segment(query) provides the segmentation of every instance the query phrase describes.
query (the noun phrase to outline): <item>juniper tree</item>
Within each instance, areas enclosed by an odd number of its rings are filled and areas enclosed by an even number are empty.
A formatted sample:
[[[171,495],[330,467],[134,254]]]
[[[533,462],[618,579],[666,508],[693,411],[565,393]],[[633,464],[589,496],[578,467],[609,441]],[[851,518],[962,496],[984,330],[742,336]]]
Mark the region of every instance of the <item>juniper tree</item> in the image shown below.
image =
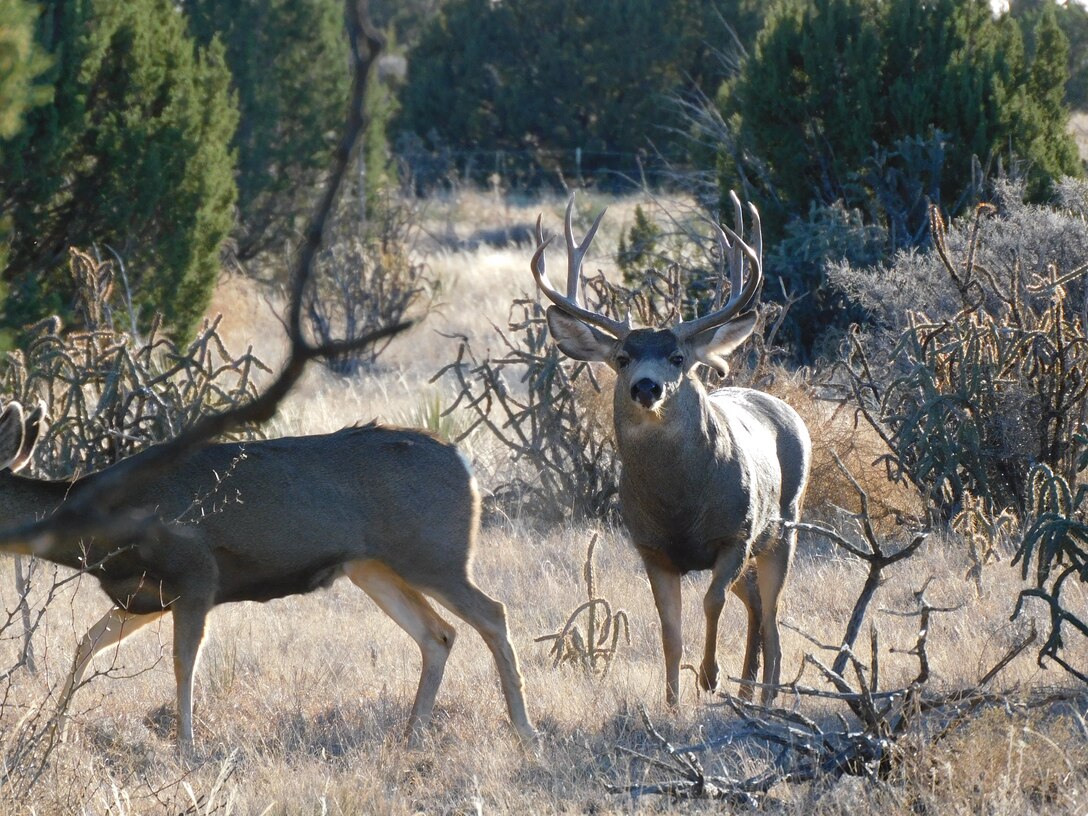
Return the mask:
[[[236,194],[230,143],[237,119],[222,47],[215,43],[199,49],[185,31],[185,23],[170,0],[51,0],[39,4],[35,38],[53,62],[42,77],[52,90],[52,104],[27,111],[25,127],[0,146],[0,209],[11,216],[11,251],[1,279],[10,288],[1,322],[16,327],[51,312],[66,312],[71,300],[72,284],[66,272],[69,246],[112,248],[123,259],[140,319],[146,323],[159,310],[177,335],[186,337],[203,313],[217,275],[220,244],[229,231]]]

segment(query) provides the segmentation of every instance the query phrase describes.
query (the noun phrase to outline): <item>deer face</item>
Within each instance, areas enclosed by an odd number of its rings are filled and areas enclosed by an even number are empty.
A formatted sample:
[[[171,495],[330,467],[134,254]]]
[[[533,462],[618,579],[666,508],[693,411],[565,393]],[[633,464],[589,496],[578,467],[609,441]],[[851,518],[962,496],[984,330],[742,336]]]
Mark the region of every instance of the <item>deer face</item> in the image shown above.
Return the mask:
[[[738,233],[711,221],[720,249],[722,278],[728,265],[730,300],[710,313],[667,329],[632,329],[629,319],[620,321],[583,307],[578,300],[582,262],[604,214],[600,212],[580,244],[574,238],[572,221],[573,193],[567,205],[564,233],[567,248],[568,270],[565,296],[552,285],[545,270],[545,251],[552,238],[544,239],[541,218],[537,218],[537,248],[529,264],[539,290],[554,304],[547,309],[548,327],[562,352],[577,360],[607,362],[617,373],[615,401],[617,429],[628,418],[638,421],[648,416],[663,417],[669,401],[695,384],[690,372],[696,363],[708,365],[723,375],[728,371],[727,357],[753,330],[756,320],[755,307],[762,284],[762,241],[758,211],[750,205],[755,243],[749,246]],[[737,227],[743,233],[743,214],[739,198],[732,193]]]
[[[723,375],[728,371],[727,356],[751,334],[755,324],[755,314],[751,312],[737,317],[721,326],[713,327],[685,338],[674,329],[635,329],[613,338],[556,307],[549,307],[547,314],[549,328],[561,350],[574,359],[607,363],[616,373],[616,405],[634,409],[634,414],[644,410],[658,415],[679,390],[697,364],[708,365]]]

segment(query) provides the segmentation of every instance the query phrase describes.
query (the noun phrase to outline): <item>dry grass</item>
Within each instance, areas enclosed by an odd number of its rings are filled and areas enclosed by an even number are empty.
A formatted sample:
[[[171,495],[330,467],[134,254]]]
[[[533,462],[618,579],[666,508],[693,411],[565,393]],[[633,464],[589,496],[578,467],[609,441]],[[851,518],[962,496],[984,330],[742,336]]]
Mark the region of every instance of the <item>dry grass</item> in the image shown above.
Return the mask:
[[[847,404],[817,399],[812,387],[800,379],[778,370],[768,391],[791,405],[804,418],[813,442],[813,457],[810,482],[805,504],[809,511],[825,513],[833,508],[841,508],[853,514],[861,511],[859,495],[840,465],[856,480],[869,497],[871,516],[881,533],[894,530],[897,517],[924,518],[923,506],[917,491],[907,483],[890,483],[882,459],[889,449],[877,432]]]
[[[435,727],[423,748],[409,751],[399,739],[415,689],[419,658],[414,642],[346,581],[311,596],[216,609],[198,673],[196,719],[198,754],[187,763],[172,748],[173,688],[168,621],[99,656],[98,675],[74,699],[76,741],[58,747],[44,776],[26,799],[0,802],[2,812],[182,813],[198,798],[210,796],[193,813],[536,813],[721,812],[721,805],[609,796],[602,782],[637,782],[642,768],[612,750],[616,744],[647,747],[635,706],[642,702],[666,734],[685,743],[728,732],[731,715],[696,692],[692,674],[684,673],[683,703],[677,712],[665,709],[657,618],[641,567],[622,530],[559,529],[544,533],[516,520],[484,530],[475,567],[479,585],[507,604],[532,714],[545,737],[536,751],[520,749],[507,723],[492,661],[480,638],[463,624],[439,696]],[[1083,813],[1088,807],[1088,735],[1071,707],[1024,714],[991,711],[902,766],[887,784],[875,785],[855,779],[775,788],[769,810],[778,813]],[[282,408],[271,433],[316,433],[375,416],[401,422],[442,385],[427,383],[455,345],[439,332],[466,332],[482,348],[505,319],[510,298],[530,288],[526,250],[443,250],[428,259],[445,283],[446,309],[391,348],[379,371],[349,382],[315,368]],[[892,568],[872,607],[882,635],[884,686],[910,681],[917,669],[914,658],[886,651],[913,645],[916,622],[879,613],[878,608],[911,609],[911,593],[932,575],[931,599],[962,608],[934,619],[929,649],[937,689],[973,684],[1011,643],[1024,624],[1007,621],[1020,585],[1007,561],[984,566],[982,594],[963,576],[971,564],[948,543],[933,539],[916,558]],[[604,680],[552,665],[547,644],[532,639],[556,631],[582,596],[581,568],[591,533],[600,532],[596,553],[597,594],[627,609],[632,638]],[[839,639],[865,574],[861,564],[811,540],[803,541],[784,598],[783,619],[826,642]],[[37,641],[40,674],[21,677],[6,701],[11,712],[46,701],[61,682],[79,636],[107,604],[88,578],[53,601]],[[228,343],[252,342],[269,362],[280,354],[272,312],[243,280],[226,281],[215,304],[226,311]],[[698,658],[706,575],[685,579],[684,621],[688,661]],[[741,604],[727,602],[719,647],[724,676],[738,674],[744,622]],[[1003,672],[998,685],[1027,689],[1067,682],[1058,671],[1043,671],[1027,653]],[[784,675],[793,675],[811,644],[790,629],[784,633]],[[709,772],[723,763],[757,763],[765,748],[753,745],[747,755],[704,755]],[[461,203],[476,224],[497,217],[486,198]],[[816,417],[823,407],[809,404],[805,415],[823,437],[841,419]],[[7,609],[14,605],[10,564],[3,564],[0,597]],[[804,700],[800,708],[813,717],[830,717],[834,708]],[[0,666],[11,665],[17,642],[2,642]],[[487,440],[469,439],[476,455],[486,454]],[[809,502],[827,502],[819,485]],[[550,202],[553,226],[562,202]]]

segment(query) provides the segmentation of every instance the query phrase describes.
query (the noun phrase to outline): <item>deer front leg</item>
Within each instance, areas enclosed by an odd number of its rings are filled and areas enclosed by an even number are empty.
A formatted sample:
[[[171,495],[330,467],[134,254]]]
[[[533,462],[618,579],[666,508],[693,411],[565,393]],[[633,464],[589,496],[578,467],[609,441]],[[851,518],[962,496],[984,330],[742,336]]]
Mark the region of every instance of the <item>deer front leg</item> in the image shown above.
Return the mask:
[[[205,627],[209,606],[195,603],[183,604],[179,600],[172,608],[174,619],[174,667],[177,686],[177,710],[178,714],[177,733],[178,748],[183,754],[191,752],[193,745],[193,690],[196,667],[205,632]]]
[[[66,739],[68,720],[66,711],[72,697],[94,656],[108,647],[118,644],[139,629],[162,617],[166,610],[140,615],[135,615],[114,606],[80,639],[72,669],[60,694],[58,711],[55,722],[55,727],[59,733],[62,741]]]
[[[717,687],[719,669],[716,659],[716,650],[720,617],[724,604],[726,592],[731,589],[742,571],[746,558],[746,549],[742,546],[727,546],[720,551],[714,565],[711,582],[704,598],[704,610],[706,618],[706,633],[704,649],[704,656],[699,673],[699,685],[703,690],[712,691]]]
[[[679,701],[679,673],[683,650],[682,639],[681,600],[681,577],[679,572],[655,558],[644,556],[645,567],[661,623],[661,629],[666,679],[666,702],[671,706],[676,706]]]

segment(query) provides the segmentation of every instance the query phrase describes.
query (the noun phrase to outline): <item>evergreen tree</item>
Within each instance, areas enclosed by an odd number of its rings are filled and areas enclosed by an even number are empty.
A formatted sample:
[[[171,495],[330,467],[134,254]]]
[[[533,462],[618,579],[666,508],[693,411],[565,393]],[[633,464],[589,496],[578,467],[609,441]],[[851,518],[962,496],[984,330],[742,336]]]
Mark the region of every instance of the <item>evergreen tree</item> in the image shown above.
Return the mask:
[[[1028,170],[1028,194],[1037,199],[1049,191],[1050,180],[1063,175],[1076,175],[1080,162],[1076,145],[1066,132],[1069,113],[1064,101],[1064,87],[1068,72],[1069,41],[1059,26],[1053,3],[1047,3],[1033,31],[1034,53],[1023,102],[1026,109],[1020,120],[1019,143],[1030,145],[1024,152],[1033,161]]]
[[[295,234],[296,221],[308,214],[336,141],[337,128],[342,121],[350,93],[349,52],[343,24],[343,4],[338,0],[181,0],[192,32],[200,43],[209,44],[217,38],[223,43],[238,97],[240,119],[236,137],[239,223],[235,234],[237,255],[245,260],[264,250],[275,249]]]
[[[723,158],[723,188],[746,180],[772,208],[770,222],[780,230],[788,219],[807,213],[812,202],[826,206],[838,200],[872,212],[874,203],[866,181],[876,151],[891,149],[903,140],[940,136],[944,159],[939,191],[943,204],[957,203],[970,180],[972,155],[983,161],[1026,162],[1033,196],[1042,195],[1050,178],[1080,172],[1073,141],[1065,130],[1067,114],[1062,102],[1068,47],[1052,13],[1044,15],[1039,24],[1040,46],[1031,60],[1026,59],[1020,30],[1010,18],[994,19],[988,0],[810,0],[781,3],[761,34],[757,48],[740,75],[719,97],[724,117],[734,126],[737,142]]]
[[[33,109],[26,116],[26,126],[0,147],[0,203],[12,222],[11,252],[2,277],[10,288],[2,323],[12,327],[68,307],[71,286],[66,276],[68,246],[110,245],[124,260],[136,305],[144,322],[158,309],[181,336],[188,333],[204,311],[217,275],[219,245],[230,229],[235,196],[232,154],[228,146],[237,120],[221,46],[196,49],[172,0],[53,0],[41,3],[36,39],[53,61],[43,78],[51,85],[54,104]]]
[[[582,149],[584,173],[607,169],[636,173],[636,153],[658,149],[672,158],[682,154],[683,138],[676,135],[685,123],[672,99],[698,87],[711,94],[728,71],[714,49],[733,39],[715,3],[702,0],[506,0],[448,0],[425,28],[409,55],[407,81],[401,95],[400,129],[466,150],[511,153],[536,166],[547,165],[556,151],[564,152],[567,172],[575,149]],[[732,5],[748,7],[747,0]]]
[[[1088,108],[1088,10],[1082,2],[1066,2],[1059,4],[1052,0],[1012,0],[1009,5],[1009,15],[1019,23],[1025,40],[1026,52],[1032,56],[1036,53],[1035,30],[1043,14],[1048,10],[1053,14],[1068,43],[1068,64],[1069,77],[1065,85],[1065,101],[1072,109],[1081,110]]]
[[[25,110],[48,100],[48,92],[35,81],[48,66],[48,59],[34,40],[35,6],[25,0],[0,0],[0,139],[9,139],[21,129]]]
[[[27,110],[48,100],[48,89],[36,81],[49,65],[48,59],[34,40],[35,6],[23,0],[0,0],[0,140],[9,139],[21,130]],[[6,265],[11,226],[10,220],[4,211],[0,209],[0,270]],[[4,299],[4,286],[0,280],[0,305]],[[2,142],[0,142],[0,163],[2,163]]]
[[[734,139],[719,155],[723,191],[739,185],[763,207],[767,240],[773,246],[788,234],[797,242],[824,221],[823,210],[835,206],[864,218],[863,224],[883,230],[896,247],[919,240],[925,235],[926,199],[953,211],[972,201],[973,157],[992,170],[1000,163],[1025,175],[1031,197],[1044,197],[1053,178],[1081,173],[1062,98],[1067,71],[1067,44],[1049,4],[1033,34],[1038,47],[1027,57],[1020,28],[1008,14],[995,19],[988,0],[783,0],[770,17],[740,75],[718,95],[723,116],[733,129]],[[799,291],[810,295],[788,313],[800,348],[809,350],[843,312],[823,288],[824,263],[814,258],[800,273]]]

